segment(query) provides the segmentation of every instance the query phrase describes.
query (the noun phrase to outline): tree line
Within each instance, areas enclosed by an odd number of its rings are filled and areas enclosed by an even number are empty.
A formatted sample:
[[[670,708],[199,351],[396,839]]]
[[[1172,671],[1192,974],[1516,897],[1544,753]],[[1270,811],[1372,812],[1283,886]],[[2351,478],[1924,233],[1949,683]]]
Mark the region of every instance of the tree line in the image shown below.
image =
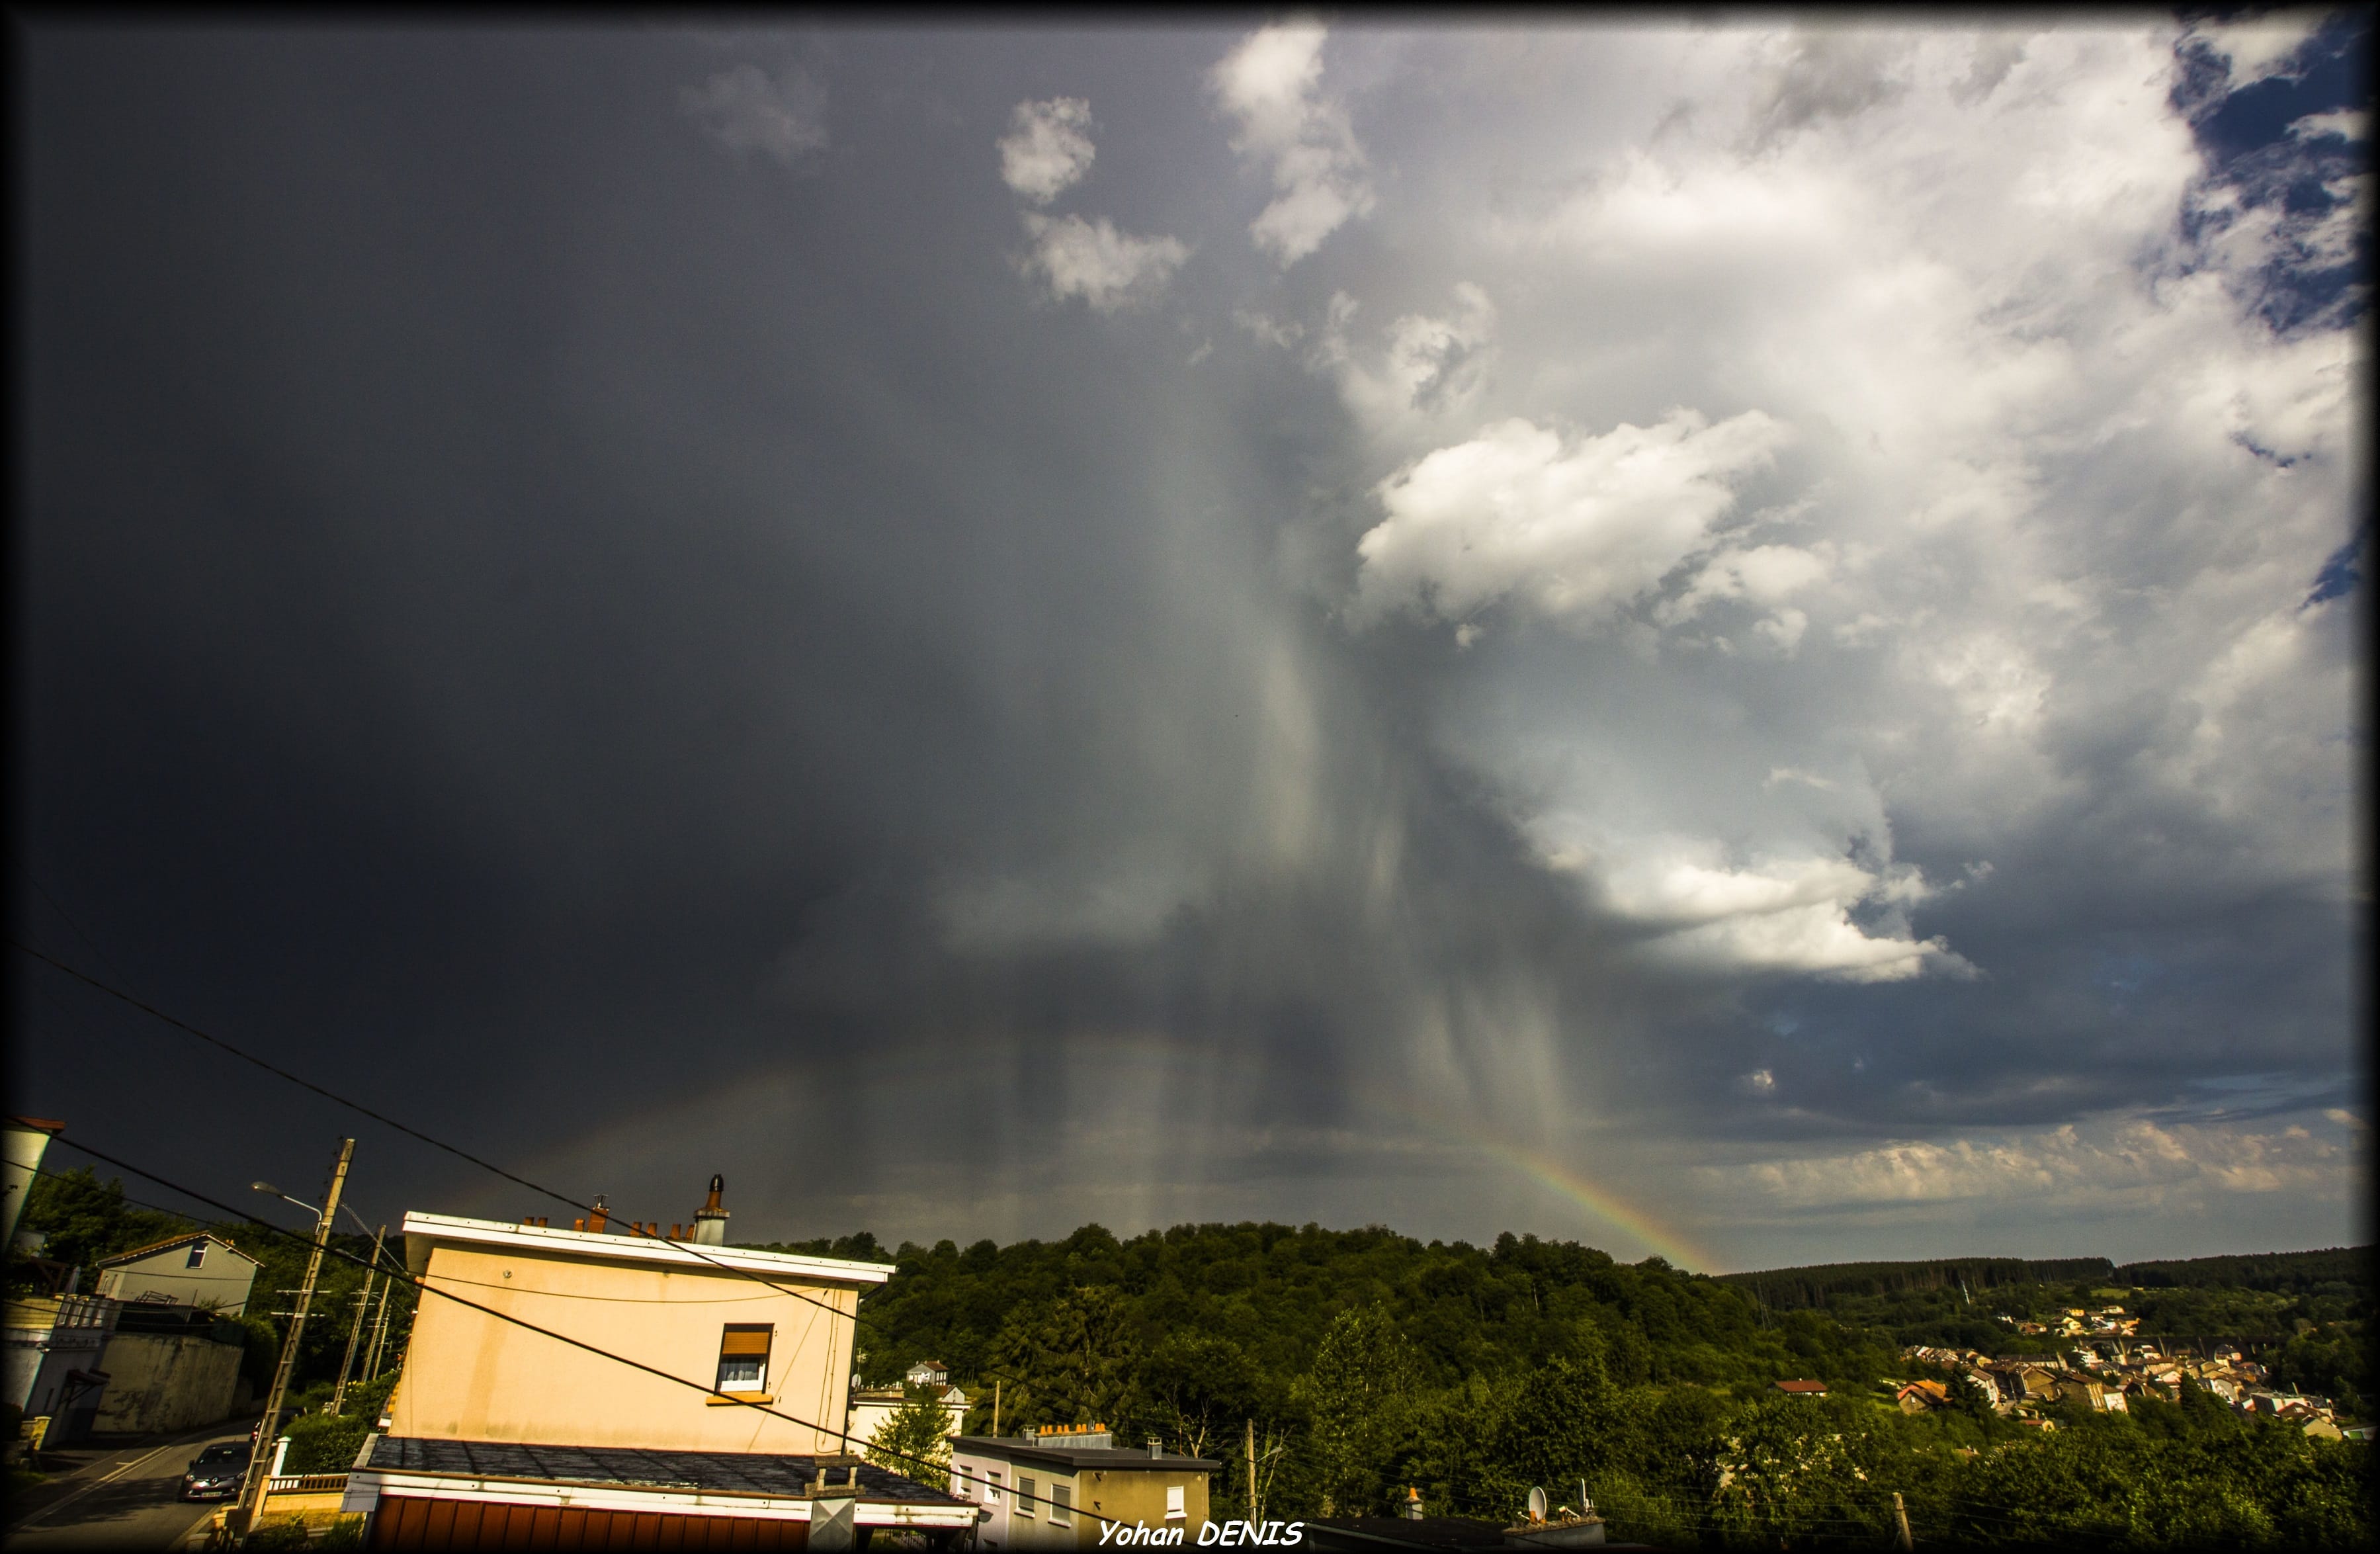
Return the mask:
[[[862,1305],[863,1374],[882,1386],[920,1358],[941,1361],[970,1396],[969,1433],[989,1433],[995,1391],[1002,1433],[1038,1424],[1108,1422],[1124,1446],[1149,1436],[1216,1462],[1215,1514],[1248,1509],[1247,1430],[1258,1438],[1255,1496],[1267,1517],[1393,1513],[1416,1492],[1428,1512],[1510,1521],[1537,1486],[1558,1505],[1591,1499],[1616,1537],[1678,1547],[1809,1548],[1878,1544],[1895,1534],[1895,1492],[1920,1540],[2148,1547],[2360,1545],[2370,1533],[2364,1447],[2240,1416],[2202,1390],[2119,1415],[2070,1406],[2044,1431],[1995,1414],[1978,1389],[1900,1357],[1900,1334],[1815,1309],[1770,1310],[1737,1282],[1685,1273],[1657,1258],[1626,1265],[1587,1246],[1505,1235],[1488,1246],[1419,1241],[1387,1231],[1245,1224],[1184,1226],[1123,1240],[1091,1225],[1061,1241],[885,1249],[864,1234],[773,1248],[894,1261],[897,1272]],[[1930,1376],[1953,1382],[1954,1407],[1912,1417],[1894,1405],[1888,1381]],[[1824,1379],[1825,1397],[1780,1395],[1775,1380]]]

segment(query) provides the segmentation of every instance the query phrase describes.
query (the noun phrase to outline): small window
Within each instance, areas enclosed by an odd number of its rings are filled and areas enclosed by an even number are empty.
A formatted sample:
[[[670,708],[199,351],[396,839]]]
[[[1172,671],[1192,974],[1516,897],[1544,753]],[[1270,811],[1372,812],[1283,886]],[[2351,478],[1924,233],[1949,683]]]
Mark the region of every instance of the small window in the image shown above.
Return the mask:
[[[1071,1486],[1052,1484],[1050,1489],[1050,1503],[1049,1519],[1053,1525],[1071,1525]]]
[[[1013,1513],[1016,1516],[1029,1518],[1035,1515],[1034,1499],[1035,1493],[1035,1481],[1032,1477],[1020,1475],[1016,1481],[1016,1499]]]
[[[996,1470],[989,1470],[984,1474],[985,1502],[990,1505],[1001,1504],[1001,1488],[1002,1481],[1002,1474]]]
[[[186,1268],[191,1269],[200,1269],[203,1265],[208,1245],[203,1240],[190,1245],[187,1256]]]
[[[1184,1486],[1176,1485],[1167,1487],[1165,1518],[1169,1520],[1186,1520],[1185,1489]]]
[[[716,1390],[722,1392],[765,1392],[772,1329],[771,1325],[727,1325],[723,1330]]]

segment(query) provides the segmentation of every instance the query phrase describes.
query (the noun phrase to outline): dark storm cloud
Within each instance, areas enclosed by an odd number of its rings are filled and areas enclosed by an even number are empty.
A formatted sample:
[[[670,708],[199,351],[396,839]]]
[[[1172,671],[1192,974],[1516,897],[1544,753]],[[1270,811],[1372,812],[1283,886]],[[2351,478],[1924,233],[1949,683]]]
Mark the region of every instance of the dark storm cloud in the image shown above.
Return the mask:
[[[393,37],[151,39],[53,34],[41,42],[33,198],[30,857],[145,992],[463,1135],[533,1149],[778,1066],[844,1087],[1014,1064],[1025,1116],[1099,1107],[1033,1073],[1038,1050],[1065,1033],[1158,1028],[1243,1049],[1259,1103],[1313,1122],[1344,1109],[1342,1072],[1398,1026],[1402,976],[1372,965],[1389,933],[1428,977],[1546,953],[1572,930],[1502,832],[1423,757],[1397,692],[1271,576],[1269,533],[1318,459],[1318,390],[1257,383],[1222,416],[1112,337],[1035,304],[1000,257],[1014,218],[981,163],[1011,91],[972,83],[959,134],[872,103],[870,79],[916,67],[911,45],[846,40],[828,169],[800,182],[727,156],[672,113],[676,79],[717,61],[655,42]],[[1135,944],[1010,942],[954,953],[942,885],[1051,864],[1092,890],[1117,863],[1154,877]],[[1350,923],[1342,853],[1383,829],[1428,886],[1378,924]],[[735,1147],[741,1159],[864,1184],[871,1153],[850,1135]],[[224,1100],[263,1149],[310,1148],[328,1119],[239,1087]],[[1175,111],[1205,123],[1193,68],[1170,82]],[[993,917],[1066,910],[992,896]],[[173,1157],[196,1143],[165,1122],[155,1147]],[[67,1084],[35,1048],[29,1079]],[[692,1138],[668,1164],[708,1170]]]
[[[1909,40],[1736,41],[1676,61],[1676,91],[1744,104],[1762,81],[1775,210],[1744,201],[1732,122],[1649,193],[1613,170],[1678,105],[1590,48],[1510,60],[1511,41],[1294,36],[1269,54],[1237,30],[1091,35],[39,32],[29,40],[19,852],[102,950],[14,881],[19,931],[71,960],[103,953],[138,991],[481,1151],[664,1220],[712,1169],[735,1179],[740,1233],[1008,1234],[1234,1215],[1377,1220],[1475,1238],[1511,1224],[1609,1240],[1475,1147],[1548,1151],[1682,1222],[1827,1213],[1794,1161],[1833,1148],[1867,1182],[1879,1140],[1959,1135],[1926,1170],[1990,1198],[1965,1136],[2107,1118],[2216,1124],[2345,1104],[2346,909],[2319,855],[2336,815],[2270,799],[2333,778],[2292,705],[2216,709],[2282,756],[2207,754],[2207,686],[2257,686],[2253,611],[2194,598],[2224,538],[2139,435],[2095,463],[1974,386],[1955,302],[1936,368],[1896,352],[1809,367],[1809,400],[1766,400],[1781,452],[1605,626],[1529,617],[1531,574],[1464,573],[1492,601],[1462,624],[1355,605],[1383,515],[1428,535],[1383,483],[1442,449],[1552,484],[1681,405],[1741,432],[1763,389],[1695,332],[1765,338],[1729,232],[1683,262],[1658,249],[1713,209],[1755,218],[1787,305],[1837,305],[1794,137],[1849,135],[1855,174],[1898,175],[1859,127],[1876,115],[1977,112],[2024,72],[2134,69],[1996,43],[1935,82]],[[201,1056],[67,983],[20,982],[17,1087],[79,1130],[224,1185],[312,1170],[345,1118]],[[2081,521],[2039,535],[1997,507],[1901,545],[1902,489],[1869,477],[1843,382],[1874,370],[2016,440]],[[515,1215],[545,1207],[417,1147],[367,1131],[369,1201]],[[1097,151],[1077,180],[1029,209],[1002,178],[1019,104],[1084,98]],[[2315,707],[2355,656],[2339,611],[2288,636]],[[2149,643],[2203,622],[2250,645],[2186,687]],[[1282,211],[1297,146],[1324,147],[1340,211]],[[2249,352],[2240,370],[2274,405],[2322,370]],[[1569,104],[1585,103],[1604,164],[1566,170]],[[2092,630],[2051,630],[2056,586],[2090,595]],[[2325,420],[2273,412],[2274,436],[2322,455]],[[2090,426],[2123,391],[2089,382],[2058,411]],[[2108,154],[2168,175],[2155,124]],[[1995,302],[2060,330],[2074,295]],[[1755,552],[1739,520],[1809,511]],[[1565,248],[1580,200],[1598,214],[1590,258]],[[1507,416],[1561,429],[1535,443],[1485,431]]]

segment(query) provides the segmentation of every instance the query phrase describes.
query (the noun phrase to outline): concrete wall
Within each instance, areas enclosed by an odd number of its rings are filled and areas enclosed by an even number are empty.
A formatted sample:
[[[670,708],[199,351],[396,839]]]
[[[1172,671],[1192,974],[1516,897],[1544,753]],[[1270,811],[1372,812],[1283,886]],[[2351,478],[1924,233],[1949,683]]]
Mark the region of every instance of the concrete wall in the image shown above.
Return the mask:
[[[110,1335],[100,1363],[110,1378],[94,1426],[97,1430],[141,1433],[185,1430],[229,1418],[243,1353],[242,1347],[200,1336],[117,1331]]]
[[[773,1282],[801,1291],[808,1300],[729,1271],[483,1245],[438,1244],[429,1250],[424,1292],[389,1414],[396,1436],[674,1450],[807,1454],[838,1450],[846,1414],[857,1295],[854,1288],[772,1274]],[[784,1413],[824,1427],[824,1433],[649,1375],[438,1296],[438,1289],[709,1388],[716,1381],[723,1325],[768,1323],[774,1328],[764,1397]]]
[[[45,1443],[55,1446],[78,1439],[91,1429],[101,1402],[100,1390],[84,1387],[67,1399],[72,1371],[90,1373],[101,1370],[100,1358],[115,1317],[114,1305],[85,1296],[7,1302],[5,1332],[5,1395],[28,1418],[48,1415],[54,1420]]]

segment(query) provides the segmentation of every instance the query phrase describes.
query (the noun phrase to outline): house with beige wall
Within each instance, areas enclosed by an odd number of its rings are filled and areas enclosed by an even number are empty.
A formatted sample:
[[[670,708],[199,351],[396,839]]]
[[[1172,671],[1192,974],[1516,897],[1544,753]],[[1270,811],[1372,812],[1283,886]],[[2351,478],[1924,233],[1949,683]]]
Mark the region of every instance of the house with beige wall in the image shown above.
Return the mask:
[[[404,1367],[388,1410],[392,1435],[693,1451],[831,1453],[842,1451],[858,1294],[890,1277],[886,1265],[701,1245],[641,1233],[568,1230],[413,1212],[403,1219],[407,1269],[426,1282]],[[509,1316],[666,1372],[667,1380],[503,1320]],[[799,1426],[747,1404],[764,1403],[810,1423]],[[448,1290],[472,1305],[435,1298]]]
[[[848,1549],[870,1527],[921,1532],[941,1544],[973,1524],[975,1509],[933,1487],[861,1463],[845,1439],[858,1295],[892,1274],[890,1265],[747,1250],[600,1214],[572,1230],[413,1211],[403,1219],[407,1266],[424,1286],[383,1432],[369,1439],[348,1475],[341,1510],[373,1517],[375,1545],[394,1537],[406,1547],[463,1548],[522,1537],[540,1544],[644,1535],[651,1520],[705,1519],[712,1525],[669,1537],[731,1537],[738,1546]],[[723,1223],[716,1178],[705,1212]]]

